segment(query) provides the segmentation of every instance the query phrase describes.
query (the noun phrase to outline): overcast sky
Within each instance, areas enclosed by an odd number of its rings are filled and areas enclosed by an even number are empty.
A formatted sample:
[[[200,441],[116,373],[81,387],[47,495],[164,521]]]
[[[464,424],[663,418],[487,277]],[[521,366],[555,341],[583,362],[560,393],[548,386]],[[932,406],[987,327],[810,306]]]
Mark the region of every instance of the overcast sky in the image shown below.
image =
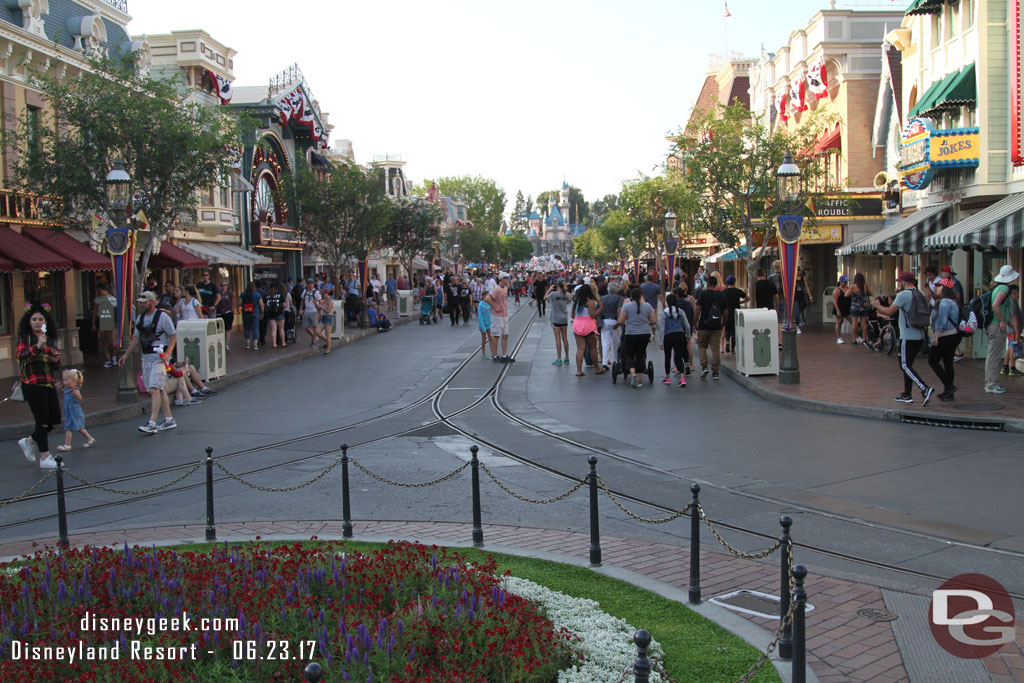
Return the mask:
[[[588,201],[619,190],[622,182],[662,163],[668,146],[663,136],[684,122],[704,80],[709,53],[725,50],[722,0],[435,0],[323,0],[289,1],[129,0],[132,35],[202,28],[235,51],[235,85],[264,85],[271,76],[296,61],[334,127],[332,139],[351,139],[358,162],[369,162],[374,154],[401,154],[411,180],[465,174],[493,177],[508,192],[510,210],[517,189],[531,195],[560,186],[563,179],[581,188]],[[826,0],[729,0],[728,48],[755,57],[763,44],[771,52],[783,44],[792,30],[804,27],[815,11],[828,7]],[[906,0],[848,0],[849,5],[904,8]]]

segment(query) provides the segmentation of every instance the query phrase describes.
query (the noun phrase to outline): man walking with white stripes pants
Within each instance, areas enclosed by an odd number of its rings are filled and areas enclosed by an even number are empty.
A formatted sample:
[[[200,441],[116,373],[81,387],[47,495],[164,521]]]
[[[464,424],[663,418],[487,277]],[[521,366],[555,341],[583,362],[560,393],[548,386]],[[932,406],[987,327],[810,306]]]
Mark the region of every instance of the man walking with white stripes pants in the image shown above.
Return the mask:
[[[878,311],[888,316],[897,315],[900,335],[900,364],[904,377],[904,390],[894,398],[899,403],[913,403],[912,389],[915,384],[921,391],[923,396],[922,406],[927,405],[933,395],[933,388],[927,385],[912,366],[925,341],[925,329],[913,327],[908,321],[908,312],[914,304],[914,291],[917,287],[917,278],[910,271],[901,274],[897,284],[901,289],[894,299],[891,306],[883,307],[876,300],[871,303]]]

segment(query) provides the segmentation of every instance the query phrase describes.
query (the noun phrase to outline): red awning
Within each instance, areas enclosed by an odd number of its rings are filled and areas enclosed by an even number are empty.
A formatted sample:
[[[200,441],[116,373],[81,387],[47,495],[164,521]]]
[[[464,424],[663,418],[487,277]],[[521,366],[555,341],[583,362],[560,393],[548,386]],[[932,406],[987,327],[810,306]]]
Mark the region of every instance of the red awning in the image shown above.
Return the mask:
[[[16,269],[14,263],[9,259],[0,256],[0,272],[12,272]]]
[[[0,228],[0,254],[10,259],[17,270],[32,271],[68,270],[73,267],[72,261],[53,251],[36,241],[5,226]]]
[[[841,131],[840,126],[838,123],[832,132],[827,132],[820,137],[814,145],[814,154],[818,155],[823,153],[829,149],[841,149]]]
[[[160,253],[150,256],[149,268],[156,269],[180,269],[201,268],[209,266],[207,261],[197,257],[166,241],[161,243],[160,248]]]
[[[99,253],[70,235],[63,231],[35,228],[25,228],[22,233],[42,245],[64,257],[70,259],[75,269],[82,271],[111,271],[111,264],[110,257]]]

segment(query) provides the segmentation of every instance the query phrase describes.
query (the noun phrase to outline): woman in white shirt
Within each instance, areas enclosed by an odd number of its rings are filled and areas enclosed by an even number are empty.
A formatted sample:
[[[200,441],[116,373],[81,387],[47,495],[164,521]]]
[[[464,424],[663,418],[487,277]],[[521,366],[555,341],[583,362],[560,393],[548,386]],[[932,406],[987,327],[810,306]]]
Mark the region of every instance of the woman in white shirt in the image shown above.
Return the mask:
[[[188,285],[185,289],[186,295],[178,301],[179,313],[179,320],[194,320],[203,318],[202,311],[202,305],[198,298],[198,291],[194,285]]]

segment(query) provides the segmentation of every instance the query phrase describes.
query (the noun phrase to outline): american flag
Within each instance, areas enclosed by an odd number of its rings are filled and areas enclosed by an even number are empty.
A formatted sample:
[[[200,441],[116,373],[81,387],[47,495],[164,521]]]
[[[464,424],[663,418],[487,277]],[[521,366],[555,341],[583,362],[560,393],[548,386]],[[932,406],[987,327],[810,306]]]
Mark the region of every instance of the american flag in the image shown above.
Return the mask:
[[[727,2],[724,2],[724,13],[723,18],[727,18],[731,17],[731,14],[728,8]]]

